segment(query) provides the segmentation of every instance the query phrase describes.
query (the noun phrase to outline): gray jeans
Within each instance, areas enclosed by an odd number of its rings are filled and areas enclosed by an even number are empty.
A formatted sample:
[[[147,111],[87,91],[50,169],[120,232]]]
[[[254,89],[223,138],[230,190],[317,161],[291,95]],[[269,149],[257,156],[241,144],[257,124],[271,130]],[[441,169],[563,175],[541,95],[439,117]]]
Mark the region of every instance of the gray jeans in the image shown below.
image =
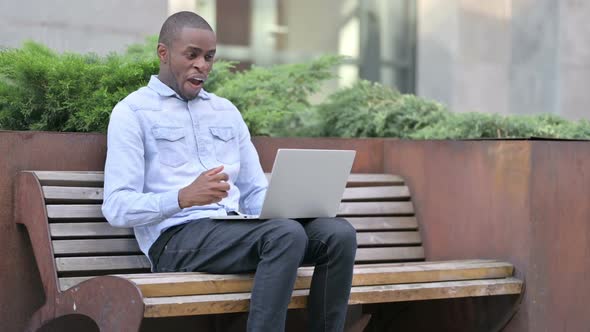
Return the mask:
[[[283,331],[287,312],[298,268],[302,263],[315,265],[308,302],[310,331],[343,331],[352,278],[352,272],[357,244],[355,230],[346,220],[338,218],[319,218],[306,220],[275,219],[264,221],[228,221],[201,219],[170,229],[163,233],[150,249],[150,256],[157,272],[184,271],[196,271],[222,274],[226,273],[255,272],[248,322],[248,331]]]

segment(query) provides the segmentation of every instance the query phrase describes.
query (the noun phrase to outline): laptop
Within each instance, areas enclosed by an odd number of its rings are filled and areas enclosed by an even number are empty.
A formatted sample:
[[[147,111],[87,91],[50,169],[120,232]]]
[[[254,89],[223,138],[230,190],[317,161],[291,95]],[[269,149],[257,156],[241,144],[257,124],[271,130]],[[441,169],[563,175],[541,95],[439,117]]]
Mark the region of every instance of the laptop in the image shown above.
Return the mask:
[[[237,212],[233,215],[212,217],[212,219],[234,220],[245,219],[303,218],[336,217],[352,166],[356,152],[352,150],[289,149],[279,149],[275,159],[268,187],[260,215],[246,215]]]

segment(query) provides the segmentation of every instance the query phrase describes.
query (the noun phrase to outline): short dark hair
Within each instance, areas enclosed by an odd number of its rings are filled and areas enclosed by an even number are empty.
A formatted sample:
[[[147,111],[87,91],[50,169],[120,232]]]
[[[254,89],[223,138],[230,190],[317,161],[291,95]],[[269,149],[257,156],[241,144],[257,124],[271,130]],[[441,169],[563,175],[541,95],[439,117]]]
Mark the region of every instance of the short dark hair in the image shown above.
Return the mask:
[[[213,30],[206,20],[197,14],[193,12],[186,11],[182,11],[174,14],[167,18],[165,22],[164,22],[160,31],[158,42],[166,45],[170,47],[172,42],[175,38],[176,34],[180,32],[184,27],[188,27],[213,31]]]

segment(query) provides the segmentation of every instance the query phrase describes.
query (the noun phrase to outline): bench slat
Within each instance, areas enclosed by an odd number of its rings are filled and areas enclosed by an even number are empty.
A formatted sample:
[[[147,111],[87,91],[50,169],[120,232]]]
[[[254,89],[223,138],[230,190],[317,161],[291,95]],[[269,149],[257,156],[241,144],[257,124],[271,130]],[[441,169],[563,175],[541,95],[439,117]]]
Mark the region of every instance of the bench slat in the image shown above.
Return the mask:
[[[76,187],[54,186],[42,186],[45,199],[49,203],[91,202],[102,202],[103,198],[103,188],[95,187]],[[342,201],[356,201],[379,200],[406,200],[410,198],[410,193],[408,187],[404,186],[385,186],[381,187],[354,187],[346,188],[343,195]]]
[[[512,264],[494,260],[474,259],[476,260],[462,260],[440,261],[418,262],[390,263],[359,264],[354,267],[356,271],[363,269],[383,268],[392,267],[410,267],[418,265],[426,265],[429,267],[434,268],[438,265],[446,265],[453,264],[457,266],[464,266],[469,269],[472,266],[485,266],[489,268],[495,266],[500,267],[505,266],[509,266],[513,269]],[[205,273],[193,272],[166,272],[150,273],[116,274],[114,275],[116,276],[132,280],[160,278],[175,277],[184,277],[191,278],[196,275],[200,275]],[[84,281],[96,277],[94,276],[83,276],[81,277],[59,277],[60,289],[65,290]],[[299,268],[298,274],[312,273],[310,272],[303,272],[309,270],[313,271],[313,267],[308,266]],[[498,265],[493,264],[498,263]]]
[[[49,225],[50,229],[51,238],[85,238],[108,237],[134,236],[133,228],[119,228],[113,227],[106,222],[92,222],[90,223],[53,223]]]
[[[64,171],[35,171],[34,173],[39,180],[42,186],[78,186],[99,187],[103,187],[104,177],[104,173],[102,172]]]
[[[341,216],[360,216],[383,215],[410,215],[414,214],[413,204],[410,202],[344,202],[340,204],[338,215]]]
[[[146,256],[142,255],[129,255],[125,256],[105,256],[83,257],[64,257],[55,259],[58,272],[108,271],[125,270],[133,270],[146,269],[150,268],[150,263]]]
[[[409,266],[397,265],[367,268],[356,266],[354,270],[352,286],[363,286],[410,283],[451,281],[500,278],[510,277],[513,273],[513,266],[507,263],[499,262],[493,262],[482,264],[467,264],[458,261],[457,263],[437,264],[423,263]],[[203,273],[193,273],[188,275],[168,275],[162,276],[155,273],[152,278],[147,277],[133,278],[132,274],[127,277],[138,286],[145,297],[153,297],[229,293],[250,292],[253,287],[253,274],[227,275],[215,275]],[[313,268],[300,268],[294,289],[305,289],[310,288]]]
[[[108,271],[125,270],[133,270],[150,268],[149,260],[143,255],[127,255],[123,256],[97,256],[75,257],[59,257],[55,259],[58,272]],[[355,261],[360,262],[371,262],[420,260],[424,259],[424,251],[422,247],[387,247],[385,248],[358,248]]]
[[[132,228],[116,228],[111,226],[105,221],[102,222],[88,222],[66,223],[52,223],[49,225],[52,238],[95,238],[118,237],[130,237],[134,235]],[[359,231],[395,231],[406,230],[404,231],[415,230],[418,228],[417,222],[415,217],[351,217],[346,219]]]
[[[388,174],[372,174],[354,173],[349,175],[347,182],[347,186],[355,186],[353,187],[362,186],[374,186],[397,185],[403,185],[404,181],[402,177],[396,175]]]
[[[349,304],[358,304],[392,302],[453,298],[499,295],[519,294],[522,289],[522,281],[514,278],[504,278],[500,279],[473,280],[463,281],[452,281],[433,283],[421,283],[394,285],[364,286],[352,287]],[[162,317],[192,315],[215,314],[233,312],[246,312],[249,308],[250,293],[230,293],[228,294],[203,295],[145,298],[145,317]],[[305,308],[307,300],[308,290],[295,290],[288,308]]]
[[[104,218],[101,209],[101,205],[96,204],[94,205],[87,205],[83,204],[73,205],[57,205],[49,204],[46,205],[48,218],[53,219],[95,219]]]
[[[52,240],[54,254],[62,256],[67,255],[73,255],[122,254],[142,254],[135,238],[127,238],[123,239],[96,239]],[[376,233],[357,233],[357,241],[359,246],[375,246],[379,245],[383,246],[416,245],[421,243],[420,237],[418,232],[378,232]]]
[[[348,202],[340,204],[338,215],[343,216],[360,216],[383,215],[410,215],[414,213],[412,202]],[[51,219],[94,219],[103,218],[101,206],[97,204],[93,205],[77,204],[68,205],[46,204],[48,217]]]
[[[424,265],[433,266],[441,264],[445,265],[450,264],[475,265],[486,265],[496,263],[512,264],[497,260],[483,259],[473,259],[469,260],[459,260],[437,261],[423,261],[407,262],[385,263],[361,264],[354,264],[354,269],[366,269],[388,267],[398,267],[405,266]],[[154,273],[148,272],[150,273],[141,273],[115,274],[118,276],[129,279],[153,278],[155,274],[160,277],[174,276],[190,276],[196,274],[201,274],[198,272],[160,272]],[[310,266],[299,267],[300,270],[311,269],[314,268]]]
[[[116,253],[121,254],[125,253],[132,254],[140,254],[141,252],[136,240],[134,239],[89,239],[85,240],[56,240],[52,241],[54,252],[54,254],[59,255],[86,254],[86,255],[107,254],[111,254]]]
[[[84,281],[94,278],[94,276],[85,276],[83,277],[63,277],[59,278],[59,282],[60,290],[64,291],[74,286],[75,286]]]
[[[408,187],[404,186],[385,186],[381,187],[354,187],[346,188],[343,194],[342,201],[349,201],[386,200],[406,200],[410,199],[410,193]]]
[[[357,242],[358,246],[388,246],[411,245],[418,245],[422,243],[421,241],[420,234],[415,231],[413,232],[377,232],[357,233]]]
[[[369,248],[358,248],[356,253],[355,262],[359,263],[382,262],[404,261],[415,260],[424,260],[424,249],[421,247],[403,247]]]
[[[357,231],[364,231],[377,230],[381,231],[392,230],[414,230],[418,229],[418,225],[417,221],[415,217],[347,217],[346,219],[352,224]]]
[[[130,237],[134,236],[132,228],[116,228],[111,226],[105,221],[102,222],[87,222],[65,223],[52,223],[49,225],[52,238],[97,238],[120,237]],[[405,231],[416,230],[418,227],[415,217],[371,217],[357,218],[351,217],[346,219],[360,232],[371,231]]]
[[[46,202],[51,203],[85,202],[93,202],[98,203],[103,201],[103,188],[95,187],[75,187],[53,186],[43,186],[42,188]]]

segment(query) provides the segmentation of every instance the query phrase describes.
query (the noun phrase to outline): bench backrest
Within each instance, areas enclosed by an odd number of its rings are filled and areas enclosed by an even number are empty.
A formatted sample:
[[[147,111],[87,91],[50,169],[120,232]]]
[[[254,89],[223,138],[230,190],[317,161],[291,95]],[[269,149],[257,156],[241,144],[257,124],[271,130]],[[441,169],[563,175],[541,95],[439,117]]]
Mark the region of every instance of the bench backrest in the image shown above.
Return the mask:
[[[134,237],[133,230],[111,227],[104,218],[101,211],[103,178],[103,172],[66,172],[38,171],[34,173],[39,182],[45,204],[50,241],[60,290],[64,290],[92,276],[111,274],[124,274],[148,272],[150,265],[146,257],[141,253]],[[357,228],[358,249],[356,259],[357,264],[424,260],[424,252],[409,190],[401,177],[385,174],[351,174],[340,206],[339,215],[346,218]]]

